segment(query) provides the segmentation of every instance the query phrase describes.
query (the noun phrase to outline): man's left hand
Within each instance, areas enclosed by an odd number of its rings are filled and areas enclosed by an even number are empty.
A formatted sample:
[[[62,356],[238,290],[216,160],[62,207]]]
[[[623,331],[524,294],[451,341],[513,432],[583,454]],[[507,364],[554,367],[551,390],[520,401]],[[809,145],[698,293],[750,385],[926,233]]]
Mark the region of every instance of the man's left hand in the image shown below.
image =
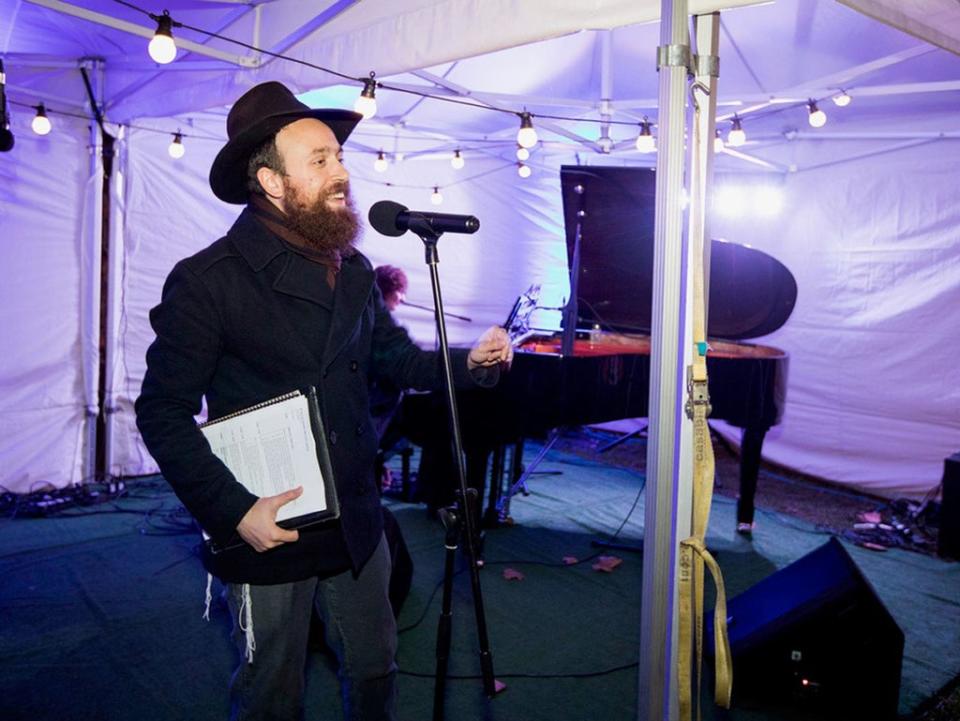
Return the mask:
[[[501,364],[508,368],[513,358],[513,348],[507,333],[503,328],[495,326],[490,328],[482,334],[469,353],[467,363],[470,370],[480,367],[489,367]]]

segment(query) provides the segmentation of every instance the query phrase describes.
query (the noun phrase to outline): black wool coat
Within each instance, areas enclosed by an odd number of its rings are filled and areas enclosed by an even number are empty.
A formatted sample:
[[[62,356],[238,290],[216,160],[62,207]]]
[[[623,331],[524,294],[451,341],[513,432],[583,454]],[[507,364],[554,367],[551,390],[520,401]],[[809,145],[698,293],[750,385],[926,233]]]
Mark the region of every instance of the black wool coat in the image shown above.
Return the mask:
[[[248,546],[204,556],[206,568],[225,581],[263,584],[288,582],[350,569],[357,573],[378,544],[383,527],[375,468],[377,441],[369,412],[369,378],[383,376],[402,388],[430,389],[442,386],[442,365],[438,354],[419,349],[385,309],[369,261],[359,252],[343,260],[334,290],[326,283],[326,268],[296,253],[260,224],[249,210],[244,210],[226,236],[197,254],[178,263],[167,278],[160,303],[149,314],[157,338],[147,351],[147,369],[136,407],[138,427],[146,445],[181,501],[215,542],[226,544],[255,499],[212,452],[194,419],[205,395],[211,420],[310,384],[317,388],[341,509],[340,521],[300,530],[300,540],[259,554]],[[451,351],[456,385],[493,384],[496,374],[483,369],[468,372],[465,349]]]

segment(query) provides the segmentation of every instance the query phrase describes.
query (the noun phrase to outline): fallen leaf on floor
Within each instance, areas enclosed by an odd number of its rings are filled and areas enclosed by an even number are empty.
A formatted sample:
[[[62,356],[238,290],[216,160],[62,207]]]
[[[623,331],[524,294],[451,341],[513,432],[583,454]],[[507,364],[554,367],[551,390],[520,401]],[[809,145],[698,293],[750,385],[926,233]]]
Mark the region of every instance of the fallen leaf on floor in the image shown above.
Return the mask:
[[[621,558],[614,556],[600,556],[592,566],[593,570],[603,572],[609,573],[623,563]]]
[[[523,573],[512,568],[505,568],[502,575],[504,579],[509,581],[512,580],[522,581],[525,578]]]
[[[871,542],[863,542],[858,544],[862,547],[872,550],[879,551],[885,551],[889,549],[885,546],[879,544]]]
[[[574,565],[579,562],[577,558],[573,556],[565,556],[561,559],[564,565]]]
[[[879,523],[883,520],[880,512],[863,512],[857,514],[857,517],[860,522],[869,523]]]

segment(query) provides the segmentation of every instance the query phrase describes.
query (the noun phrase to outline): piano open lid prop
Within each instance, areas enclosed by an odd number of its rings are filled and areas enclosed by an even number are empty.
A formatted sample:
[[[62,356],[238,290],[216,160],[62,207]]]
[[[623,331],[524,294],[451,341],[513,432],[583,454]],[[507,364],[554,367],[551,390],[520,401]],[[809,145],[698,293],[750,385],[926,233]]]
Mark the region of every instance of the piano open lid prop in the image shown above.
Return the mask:
[[[654,254],[655,171],[646,168],[564,166],[560,169],[569,266],[571,273],[571,300],[564,318],[565,329],[573,317],[577,328],[590,328],[598,324],[602,330],[645,334],[651,331]],[[742,245],[716,240],[711,243],[708,324],[710,338],[740,340],[766,335],[780,328],[791,315],[797,296],[796,280],[784,265],[765,253]]]

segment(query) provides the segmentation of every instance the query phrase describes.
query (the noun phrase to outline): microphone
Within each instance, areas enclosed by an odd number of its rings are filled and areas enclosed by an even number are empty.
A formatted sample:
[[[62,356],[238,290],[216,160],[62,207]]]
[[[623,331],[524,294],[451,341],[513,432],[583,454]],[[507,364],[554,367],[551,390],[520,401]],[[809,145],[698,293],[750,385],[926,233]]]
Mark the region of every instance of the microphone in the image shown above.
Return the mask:
[[[0,59],[0,152],[9,152],[14,146],[14,137],[9,127],[9,117],[7,111],[5,92],[5,76],[2,59]]]
[[[409,230],[419,234],[423,233],[433,236],[446,232],[457,233],[475,233],[479,228],[479,221],[475,216],[413,211],[398,203],[390,201],[379,201],[371,207],[368,216],[370,222],[374,229],[384,235],[393,237],[402,235]]]

